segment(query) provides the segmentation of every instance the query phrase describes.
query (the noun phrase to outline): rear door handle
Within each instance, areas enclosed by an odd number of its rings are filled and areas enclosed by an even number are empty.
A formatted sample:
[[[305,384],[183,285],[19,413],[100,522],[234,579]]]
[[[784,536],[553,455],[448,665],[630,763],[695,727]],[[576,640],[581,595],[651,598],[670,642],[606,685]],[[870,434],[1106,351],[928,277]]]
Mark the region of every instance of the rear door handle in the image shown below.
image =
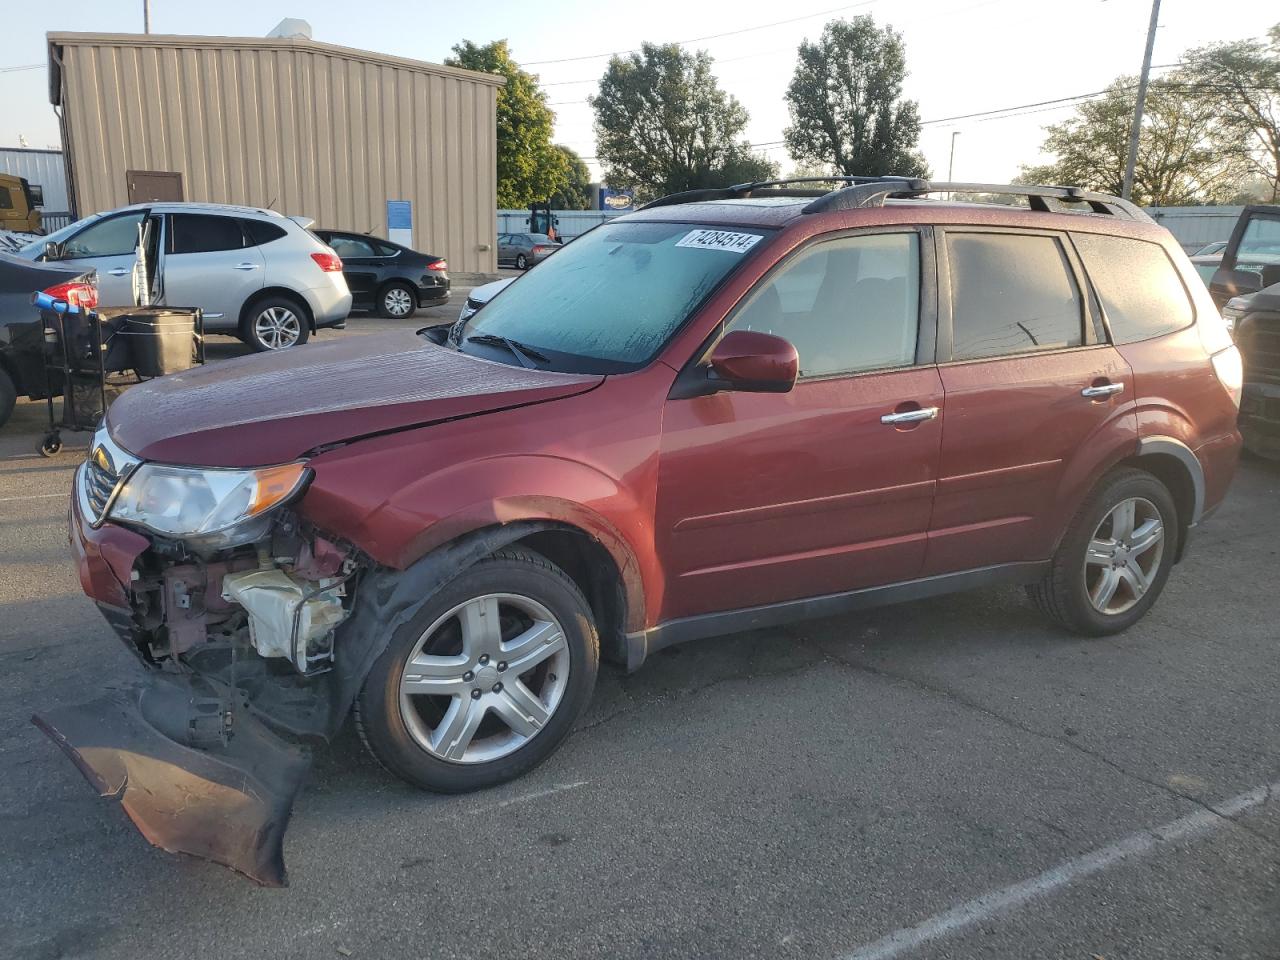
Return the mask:
[[[254,270],[259,268],[259,264],[248,262],[242,262],[234,266],[234,269],[241,270]]]
[[[1083,397],[1093,399],[1115,395],[1123,392],[1124,388],[1123,383],[1107,383],[1105,384],[1095,385],[1082,389],[1081,394]]]
[[[939,411],[939,407],[926,407],[917,409],[883,415],[880,419],[882,424],[895,425],[920,422],[935,419]]]
[[[124,276],[132,272],[129,268],[117,267],[107,271],[108,274],[112,276]]]

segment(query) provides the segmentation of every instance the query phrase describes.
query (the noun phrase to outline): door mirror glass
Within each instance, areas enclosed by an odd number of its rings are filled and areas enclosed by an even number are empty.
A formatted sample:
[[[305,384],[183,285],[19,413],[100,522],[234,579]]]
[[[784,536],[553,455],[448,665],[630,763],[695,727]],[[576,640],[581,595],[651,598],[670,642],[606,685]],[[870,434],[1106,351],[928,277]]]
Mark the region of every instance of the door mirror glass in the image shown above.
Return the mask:
[[[47,261],[54,261],[61,260],[63,255],[62,245],[55,241],[47,241],[44,247],[44,259]]]
[[[789,341],[777,336],[757,331],[738,330],[727,333],[715,346],[710,357],[709,380],[719,388],[747,392],[784,393],[791,391],[797,378],[799,361],[796,349]]]
[[[1220,268],[1214,274],[1210,289],[1214,299],[1220,306],[1233,297],[1258,291],[1262,284],[1260,274],[1255,271]]]

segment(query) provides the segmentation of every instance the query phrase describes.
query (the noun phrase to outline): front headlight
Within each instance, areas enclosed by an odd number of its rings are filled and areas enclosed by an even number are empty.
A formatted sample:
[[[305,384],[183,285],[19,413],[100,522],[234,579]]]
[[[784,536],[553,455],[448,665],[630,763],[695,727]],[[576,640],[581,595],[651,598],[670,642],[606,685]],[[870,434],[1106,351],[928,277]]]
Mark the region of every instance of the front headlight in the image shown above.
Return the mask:
[[[111,507],[110,518],[117,522],[137,525],[159,534],[210,548],[223,548],[250,542],[264,535],[270,524],[269,512],[291,499],[306,483],[311,473],[302,462],[249,470],[178,467],[144,462],[129,477]]]

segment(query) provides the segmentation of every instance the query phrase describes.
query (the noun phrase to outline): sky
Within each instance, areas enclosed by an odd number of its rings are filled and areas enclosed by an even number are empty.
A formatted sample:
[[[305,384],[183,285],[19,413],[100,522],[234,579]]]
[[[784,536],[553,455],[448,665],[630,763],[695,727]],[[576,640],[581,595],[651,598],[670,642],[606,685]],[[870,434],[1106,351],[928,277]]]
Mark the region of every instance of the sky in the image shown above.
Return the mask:
[[[1151,8],[1149,0],[868,0],[844,5],[835,0],[701,2],[650,0],[638,5],[547,0],[484,0],[470,4],[411,0],[218,0],[151,0],[152,33],[264,36],[285,16],[307,19],[316,40],[441,63],[457,41],[507,39],[516,60],[538,74],[557,116],[555,138],[588,159],[595,155],[591,110],[587,102],[612,53],[637,48],[641,42],[685,41],[688,49],[705,49],[714,57],[717,79],[751,114],[746,136],[787,173],[794,167],[780,142],[788,119],[784,96],[800,41],[817,38],[828,19],[868,14],[904,34],[909,74],[904,95],[918,101],[923,122],[920,146],[937,179],[947,174],[954,142],[954,180],[1007,183],[1022,164],[1040,162],[1044,126],[1070,116],[1070,104],[1035,105],[1099,91],[1118,75],[1139,71]],[[53,4],[4,0],[6,42],[0,45],[0,147],[17,146],[21,134],[31,147],[58,147],[57,121],[46,98],[45,31],[141,32],[143,0],[58,0]],[[1263,36],[1280,18],[1280,6],[1266,0],[1163,0],[1152,64],[1162,67],[1176,63],[1184,50],[1211,42]],[[958,120],[950,118],[1017,107],[1003,112]]]

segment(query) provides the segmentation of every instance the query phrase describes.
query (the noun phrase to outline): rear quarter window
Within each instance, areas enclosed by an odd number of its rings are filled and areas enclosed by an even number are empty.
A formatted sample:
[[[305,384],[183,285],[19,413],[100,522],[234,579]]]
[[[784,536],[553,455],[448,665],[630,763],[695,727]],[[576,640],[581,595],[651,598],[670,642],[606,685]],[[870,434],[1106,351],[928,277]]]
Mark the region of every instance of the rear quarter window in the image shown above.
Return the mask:
[[[1194,318],[1192,303],[1179,273],[1163,247],[1156,243],[1141,240],[1092,234],[1073,234],[1072,238],[1105,313],[1114,343],[1125,344],[1154,338],[1189,326]]]
[[[274,241],[286,236],[287,231],[278,225],[259,220],[245,219],[241,221],[246,235],[249,239],[251,245],[258,246]]]

